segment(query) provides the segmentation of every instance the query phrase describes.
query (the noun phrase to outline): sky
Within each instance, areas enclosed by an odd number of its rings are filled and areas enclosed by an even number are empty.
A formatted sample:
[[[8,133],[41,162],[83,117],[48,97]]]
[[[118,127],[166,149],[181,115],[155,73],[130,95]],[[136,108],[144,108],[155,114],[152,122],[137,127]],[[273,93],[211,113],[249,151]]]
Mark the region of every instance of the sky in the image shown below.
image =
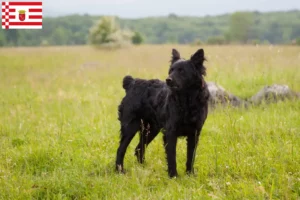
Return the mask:
[[[52,16],[78,13],[78,14],[105,15],[113,15],[125,18],[137,18],[155,16],[166,16],[171,13],[174,13],[178,15],[191,16],[195,16],[218,15],[242,10],[245,11],[282,11],[294,9],[300,10],[300,0],[43,0],[43,10],[45,11],[45,15],[52,15]]]

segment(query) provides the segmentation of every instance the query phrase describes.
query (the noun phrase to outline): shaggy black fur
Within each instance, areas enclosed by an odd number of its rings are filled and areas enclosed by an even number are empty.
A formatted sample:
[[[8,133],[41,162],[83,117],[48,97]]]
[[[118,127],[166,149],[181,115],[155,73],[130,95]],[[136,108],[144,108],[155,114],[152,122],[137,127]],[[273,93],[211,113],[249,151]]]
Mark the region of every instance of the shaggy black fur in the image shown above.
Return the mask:
[[[164,133],[163,140],[167,156],[168,170],[169,177],[177,176],[176,161],[176,145],[178,136],[187,136],[187,152],[186,173],[193,173],[193,166],[195,153],[201,130],[207,117],[209,92],[203,77],[206,73],[206,68],[202,65],[205,60],[203,49],[200,49],[188,60],[181,59],[178,50],[172,49],[172,56],[171,65],[169,69],[169,76],[165,82],[155,79],[149,80],[135,79],[130,76],[125,76],[123,80],[123,84],[126,94],[118,108],[121,127],[121,136],[120,145],[117,151],[116,166],[116,170],[124,173],[123,162],[126,150],[137,131],[140,131],[140,140],[135,150],[135,154],[139,162],[143,163],[146,146],[156,137],[160,130]]]

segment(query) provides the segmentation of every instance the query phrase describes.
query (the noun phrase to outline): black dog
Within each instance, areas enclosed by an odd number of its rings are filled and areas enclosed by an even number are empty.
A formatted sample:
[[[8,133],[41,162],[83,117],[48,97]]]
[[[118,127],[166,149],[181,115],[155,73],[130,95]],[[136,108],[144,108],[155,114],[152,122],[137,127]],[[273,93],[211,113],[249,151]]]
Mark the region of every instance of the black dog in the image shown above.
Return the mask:
[[[140,133],[140,140],[135,150],[135,154],[139,162],[143,163],[146,146],[155,138],[161,129],[164,135],[163,138],[167,156],[168,170],[169,177],[177,176],[176,161],[176,148],[177,138],[181,136],[187,136],[187,152],[186,173],[193,173],[193,167],[196,149],[202,127],[207,117],[209,92],[203,77],[206,75],[206,68],[202,65],[205,60],[203,49],[200,49],[188,60],[181,59],[178,50],[172,49],[172,56],[171,65],[169,69],[169,76],[165,82],[155,79],[149,80],[135,79],[130,76],[125,76],[123,80],[123,84],[126,94],[118,108],[121,127],[121,136],[120,145],[117,152],[116,165],[116,170],[120,172],[124,172],[123,163],[126,149],[138,130]]]

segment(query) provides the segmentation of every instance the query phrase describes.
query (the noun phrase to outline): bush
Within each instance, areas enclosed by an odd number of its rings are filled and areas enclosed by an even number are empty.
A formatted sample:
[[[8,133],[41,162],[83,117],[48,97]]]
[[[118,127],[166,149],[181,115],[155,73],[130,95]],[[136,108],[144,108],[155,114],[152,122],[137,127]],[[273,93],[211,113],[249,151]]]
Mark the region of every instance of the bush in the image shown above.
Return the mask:
[[[131,31],[127,30],[121,30],[113,17],[103,17],[90,29],[89,40],[90,44],[91,44],[98,47],[108,47],[112,48],[117,47],[117,48],[125,46],[130,45],[132,41],[131,41],[133,34]]]
[[[207,44],[214,45],[222,45],[227,43],[224,37],[220,36],[216,36],[214,37],[208,38],[207,43]]]
[[[199,39],[196,40],[190,44],[193,46],[198,46],[203,44],[203,42]]]
[[[135,32],[131,39],[132,43],[135,44],[139,44],[143,43],[143,37],[142,36],[139,32]]]
[[[40,46],[49,46],[49,44],[48,40],[42,40],[40,44]]]
[[[296,45],[300,45],[300,37],[296,39]]]
[[[253,41],[252,39],[250,43],[253,45],[257,45],[261,43],[262,42],[258,39],[253,39]]]
[[[268,40],[264,40],[263,43],[265,45],[270,45],[270,42]]]

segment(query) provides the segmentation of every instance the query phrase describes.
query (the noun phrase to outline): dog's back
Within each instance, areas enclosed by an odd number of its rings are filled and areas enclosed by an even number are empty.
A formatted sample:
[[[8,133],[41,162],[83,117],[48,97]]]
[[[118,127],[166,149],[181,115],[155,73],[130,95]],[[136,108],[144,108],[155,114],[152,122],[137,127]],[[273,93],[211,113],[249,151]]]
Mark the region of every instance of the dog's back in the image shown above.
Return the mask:
[[[119,106],[119,120],[123,123],[128,123],[132,120],[136,118],[142,119],[147,121],[148,119],[154,121],[156,118],[156,112],[155,110],[157,106],[159,99],[166,95],[167,91],[166,84],[158,79],[145,80],[145,79],[134,78],[131,76],[125,76],[123,79],[123,87],[126,93]]]

